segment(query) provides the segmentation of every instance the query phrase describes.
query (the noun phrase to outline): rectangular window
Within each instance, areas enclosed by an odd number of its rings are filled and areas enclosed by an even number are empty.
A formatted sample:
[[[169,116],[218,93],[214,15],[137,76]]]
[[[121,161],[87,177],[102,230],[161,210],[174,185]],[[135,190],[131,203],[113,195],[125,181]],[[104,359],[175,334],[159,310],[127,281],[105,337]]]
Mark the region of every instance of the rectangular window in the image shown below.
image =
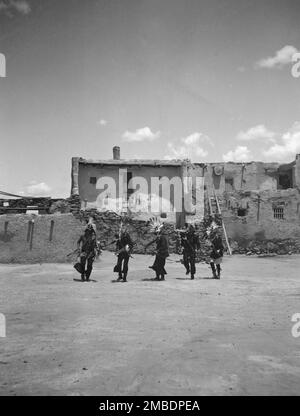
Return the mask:
[[[284,219],[284,208],[280,207],[276,207],[278,208],[273,208],[273,211],[274,219]]]
[[[247,210],[243,208],[239,208],[237,212],[237,214],[239,217],[243,217],[246,216],[247,212]]]
[[[96,177],[90,177],[90,184],[91,184],[95,185],[97,180],[96,181]]]

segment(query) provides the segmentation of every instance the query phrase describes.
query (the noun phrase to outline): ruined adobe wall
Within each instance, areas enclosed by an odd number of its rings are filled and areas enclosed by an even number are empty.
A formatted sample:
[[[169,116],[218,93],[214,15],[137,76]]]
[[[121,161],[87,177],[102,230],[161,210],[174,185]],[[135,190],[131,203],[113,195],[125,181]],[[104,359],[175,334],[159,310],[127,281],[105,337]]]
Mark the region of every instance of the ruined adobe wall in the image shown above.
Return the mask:
[[[212,163],[205,166],[204,171],[205,182],[207,189],[212,189],[213,185],[218,195],[230,190],[230,186],[227,182],[232,182],[232,187],[231,191],[249,190],[268,190],[273,191],[277,189],[277,181],[274,174],[279,167],[279,163],[264,163],[260,162],[236,163],[229,162],[227,163]]]
[[[76,243],[85,226],[71,214],[64,214],[42,215],[37,216],[21,214],[0,215],[0,263],[21,263],[66,262],[68,254],[76,248]],[[32,249],[28,238],[28,230],[29,222],[34,218],[34,225],[32,243]],[[52,238],[50,242],[51,223],[53,224]]]
[[[222,213],[233,252],[240,253],[256,252],[254,253],[276,252],[280,254],[285,254],[291,252],[300,252],[300,156],[297,154],[295,163],[284,165],[273,163],[254,162],[246,163],[211,163],[204,167],[205,186],[206,190],[205,199],[205,213],[209,215],[208,198],[213,195],[212,190],[214,186],[220,202]],[[293,188],[278,190],[278,178],[280,173],[285,172],[287,168],[291,170],[293,175],[292,180]],[[277,207],[283,210],[283,218],[274,218],[274,210]]]
[[[293,181],[294,179],[294,186],[300,189],[300,154],[297,154],[296,157],[294,171],[294,176]]]
[[[300,252],[300,195],[298,189],[287,189],[289,190],[271,191],[248,191],[225,193],[220,197],[221,206],[225,225],[234,251],[242,253],[252,250],[255,252],[277,252],[280,254],[285,254],[291,252]],[[283,209],[284,219],[274,218],[274,208],[278,207]],[[240,209],[245,210],[244,216],[240,216]]]

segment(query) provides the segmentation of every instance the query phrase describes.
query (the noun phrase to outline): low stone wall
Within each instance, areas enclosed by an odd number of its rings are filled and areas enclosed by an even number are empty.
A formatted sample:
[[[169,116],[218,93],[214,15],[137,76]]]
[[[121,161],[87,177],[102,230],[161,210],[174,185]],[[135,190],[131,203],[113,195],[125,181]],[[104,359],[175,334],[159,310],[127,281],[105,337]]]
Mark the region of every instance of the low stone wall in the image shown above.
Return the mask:
[[[259,255],[266,254],[276,254],[280,255],[293,254],[300,254],[300,241],[293,239],[277,239],[275,240],[253,240],[247,243],[244,247],[240,245],[236,241],[232,240],[231,242],[231,246],[233,254],[245,254],[250,255],[255,254]]]
[[[71,214],[64,214],[42,215],[37,216],[22,214],[0,215],[0,263],[32,263],[55,262],[64,262],[68,261],[67,255],[76,248],[77,241],[84,229],[84,225]],[[34,224],[32,238],[31,242],[29,230],[29,223],[34,218]],[[52,228],[52,237],[50,235]]]

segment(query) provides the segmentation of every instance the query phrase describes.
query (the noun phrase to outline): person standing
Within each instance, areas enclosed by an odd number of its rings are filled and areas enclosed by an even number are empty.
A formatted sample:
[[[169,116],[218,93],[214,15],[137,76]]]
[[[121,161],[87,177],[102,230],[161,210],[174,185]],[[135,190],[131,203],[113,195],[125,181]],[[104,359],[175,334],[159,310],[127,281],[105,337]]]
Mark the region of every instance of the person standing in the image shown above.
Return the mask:
[[[214,228],[211,232],[210,235],[210,239],[212,246],[212,250],[210,256],[210,264],[212,271],[214,280],[215,279],[220,279],[221,275],[221,265],[223,258],[224,247],[223,245],[222,238],[218,230],[218,228]]]
[[[127,281],[128,269],[128,265],[132,250],[134,245],[128,232],[126,227],[122,224],[118,238],[116,242],[117,258],[118,256],[117,264],[113,271],[118,273],[118,281],[128,282]]]
[[[163,223],[156,230],[157,237],[152,241],[145,246],[145,249],[156,242],[156,255],[155,260],[153,265],[148,267],[155,271],[156,275],[155,280],[161,280],[161,281],[165,280],[165,276],[167,273],[165,269],[166,258],[169,256],[169,245],[168,238],[164,230]]]
[[[93,263],[97,254],[98,247],[95,232],[88,227],[85,230],[83,235],[78,239],[77,243],[77,247],[79,251],[80,260],[81,266],[81,281],[90,281],[90,277],[92,272],[93,267]]]
[[[181,235],[181,244],[183,248],[183,263],[186,269],[186,274],[191,274],[191,280],[193,280],[196,272],[196,251],[200,249],[200,244],[199,237],[196,235],[195,230],[192,224],[189,224],[187,227],[186,232]]]

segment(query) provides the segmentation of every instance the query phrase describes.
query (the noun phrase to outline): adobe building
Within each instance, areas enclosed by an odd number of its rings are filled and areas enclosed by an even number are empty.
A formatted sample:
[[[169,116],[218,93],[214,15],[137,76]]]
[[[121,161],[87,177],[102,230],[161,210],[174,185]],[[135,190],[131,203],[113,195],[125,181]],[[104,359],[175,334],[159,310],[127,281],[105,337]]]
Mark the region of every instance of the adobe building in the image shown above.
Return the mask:
[[[128,210],[146,218],[145,213],[159,215],[178,226],[184,225],[184,223],[197,220],[202,221],[204,214],[204,194],[203,169],[199,164],[198,168],[187,160],[126,160],[120,158],[120,147],[113,147],[113,160],[89,160],[76,157],[72,158],[72,177],[71,196],[80,195],[81,210],[95,209],[102,212],[108,211],[123,212]],[[194,206],[196,198],[198,202],[197,213]],[[196,175],[198,179],[198,188],[196,182]],[[189,177],[190,181],[184,179]]]
[[[182,213],[176,212],[171,195],[171,206],[175,212],[165,212],[164,201],[161,201],[159,212],[152,212],[174,222],[177,227],[187,222],[199,223],[208,215],[217,214],[216,199],[231,243],[233,247],[248,247],[255,242],[270,242],[291,240],[291,244],[300,244],[300,154],[296,155],[295,160],[287,164],[255,162],[243,163],[226,162],[220,163],[192,163],[188,160],[121,160],[119,147],[114,147],[112,160],[88,160],[80,158],[72,158],[72,196],[79,195],[82,210],[95,209],[99,211],[110,211],[114,195],[105,194],[101,181],[103,177],[112,178],[120,188],[120,169],[126,170],[126,176],[121,179],[126,190],[127,200],[137,187],[130,185],[135,176],[144,178],[149,185],[152,177],[160,178],[166,177],[170,180],[181,177],[183,185],[183,196],[190,196],[192,203],[189,207],[185,205]],[[143,206],[145,195],[141,193],[139,201],[135,200],[127,209],[138,208],[139,204]],[[183,178],[192,178],[190,182],[185,183]]]
[[[253,162],[247,163],[219,163],[207,165],[204,170],[204,181],[207,194],[206,203],[210,192],[213,188],[218,196],[224,222],[230,239],[240,246],[247,246],[251,243],[262,241],[290,240],[300,243],[300,157],[299,153],[293,162],[288,164]],[[286,241],[286,247],[290,244]]]

